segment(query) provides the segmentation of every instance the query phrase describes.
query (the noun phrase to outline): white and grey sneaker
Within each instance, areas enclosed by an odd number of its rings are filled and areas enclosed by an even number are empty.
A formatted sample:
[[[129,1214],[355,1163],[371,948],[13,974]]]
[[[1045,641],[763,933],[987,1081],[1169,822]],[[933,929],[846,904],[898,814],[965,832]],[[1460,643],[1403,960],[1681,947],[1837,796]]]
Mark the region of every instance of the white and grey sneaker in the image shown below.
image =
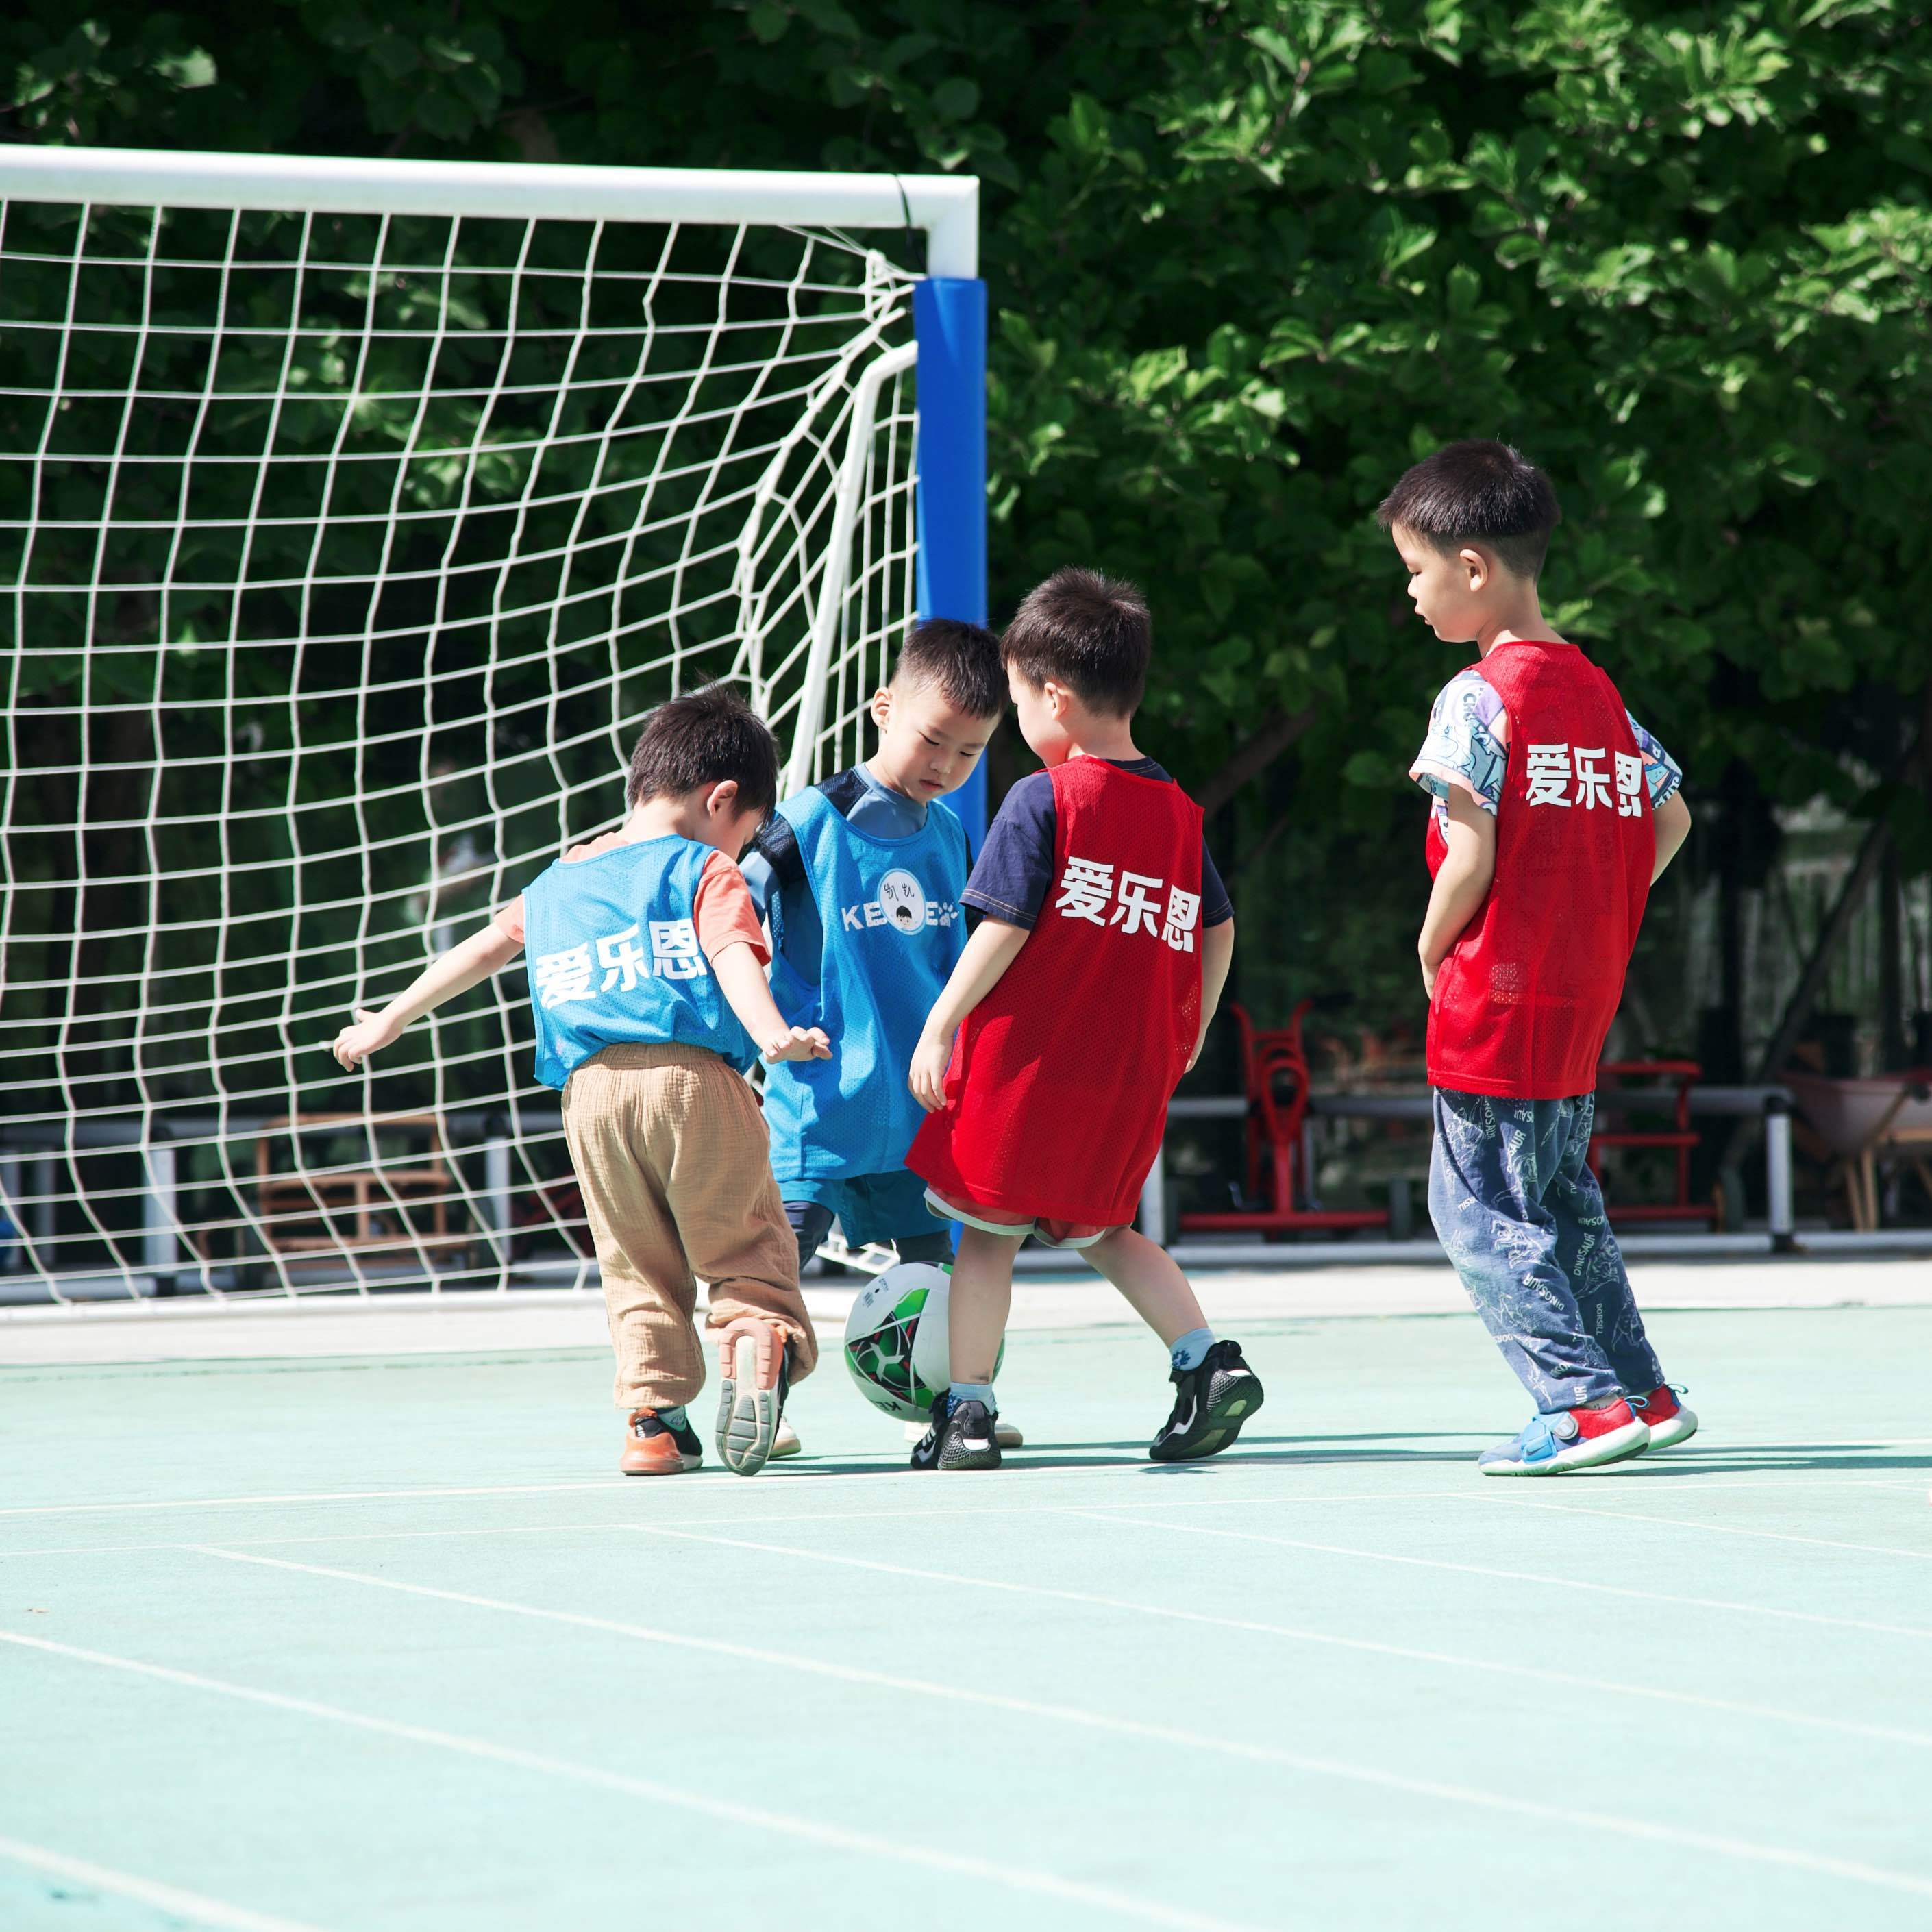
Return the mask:
[[[776,1446],[789,1381],[789,1346],[775,1325],[756,1318],[740,1318],[719,1333],[721,1386],[715,1438],[722,1461],[735,1472],[747,1477],[758,1473],[772,1456]]]

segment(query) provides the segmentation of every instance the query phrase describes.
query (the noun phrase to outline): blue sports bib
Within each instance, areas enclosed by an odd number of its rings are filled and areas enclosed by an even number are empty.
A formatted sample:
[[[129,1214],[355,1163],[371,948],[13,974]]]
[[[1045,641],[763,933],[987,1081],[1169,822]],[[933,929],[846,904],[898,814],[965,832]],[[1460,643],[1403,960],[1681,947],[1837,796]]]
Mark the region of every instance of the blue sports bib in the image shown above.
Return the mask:
[[[959,897],[968,875],[968,846],[963,826],[948,806],[934,801],[920,832],[904,838],[881,840],[855,830],[819,787],[780,803],[776,810],[791,828],[820,917],[823,947],[818,986],[809,986],[780,954],[772,970],[772,994],[788,1024],[824,1027],[832,1045],[831,1060],[782,1063],[769,1068],[764,1092],[774,1169],[781,1181],[881,1174],[900,1169],[924,1113],[907,1086],[910,1058],[928,1013],[959,958],[965,935]]]
[[[586,860],[554,862],[525,890],[525,931],[530,998],[536,1023],[536,1078],[560,1090],[575,1066],[610,1044],[681,1042],[714,1051],[742,1072],[756,1059],[755,1046],[724,998],[697,938],[694,914],[698,886],[713,848],[674,835],[621,845]]]

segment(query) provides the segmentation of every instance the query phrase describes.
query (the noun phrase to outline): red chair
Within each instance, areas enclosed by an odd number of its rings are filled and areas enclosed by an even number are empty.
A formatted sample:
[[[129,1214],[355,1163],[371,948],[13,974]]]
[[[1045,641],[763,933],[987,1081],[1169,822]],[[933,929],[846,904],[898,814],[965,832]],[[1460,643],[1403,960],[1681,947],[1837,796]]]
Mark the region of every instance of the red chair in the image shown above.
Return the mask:
[[[1327,1210],[1298,1206],[1312,1192],[1304,1129],[1310,1098],[1309,1068],[1302,1038],[1304,1018],[1315,1002],[1305,998],[1294,1009],[1287,1028],[1257,1030],[1242,1005],[1232,1002],[1228,1009],[1239,1028],[1246,1102],[1245,1197],[1270,1203],[1267,1208],[1183,1213],[1178,1226],[1184,1232],[1259,1232],[1273,1237],[1298,1232],[1342,1232],[1389,1226],[1387,1210]]]
[[[1636,1080],[1676,1083],[1672,1126],[1670,1130],[1640,1130],[1623,1125],[1594,1132],[1588,1153],[1589,1167],[1602,1182],[1604,1150],[1662,1148],[1675,1150],[1675,1196],[1667,1202],[1613,1202],[1612,1220],[1618,1222],[1705,1220],[1718,1226],[1723,1216],[1716,1201],[1694,1202],[1690,1197],[1690,1159],[1701,1138],[1690,1124],[1690,1096],[1702,1072],[1700,1064],[1687,1060],[1632,1060],[1601,1063],[1598,1072],[1598,1109],[1600,1119],[1607,1112],[1627,1118],[1632,1110],[1618,1102],[1628,1082]]]

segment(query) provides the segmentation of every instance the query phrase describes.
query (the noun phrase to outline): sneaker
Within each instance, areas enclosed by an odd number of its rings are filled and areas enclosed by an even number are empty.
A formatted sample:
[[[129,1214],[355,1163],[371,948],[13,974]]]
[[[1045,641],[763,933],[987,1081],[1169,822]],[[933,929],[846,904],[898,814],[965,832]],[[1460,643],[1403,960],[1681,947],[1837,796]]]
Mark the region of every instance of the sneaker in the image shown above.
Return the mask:
[[[690,1472],[701,1467],[702,1450],[700,1438],[689,1426],[675,1427],[664,1421],[655,1410],[646,1408],[634,1411],[628,1418],[626,1438],[619,1467],[626,1476],[651,1476]]]
[[[789,1419],[781,1413],[769,1460],[776,1460],[796,1456],[802,1454],[802,1443]]]
[[[1552,1475],[1622,1460],[1641,1453],[1651,1444],[1651,1431],[1628,1402],[1621,1400],[1603,1408],[1576,1408],[1536,1417],[1510,1441],[1483,1452],[1477,1459],[1479,1471],[1486,1476],[1520,1477]]]
[[[1698,1432],[1699,1418],[1677,1400],[1682,1390],[1668,1384],[1660,1385],[1646,1395],[1629,1397],[1630,1407],[1640,1413],[1650,1432],[1649,1448],[1666,1449],[1685,1442]]]
[[[1262,1407],[1265,1397],[1262,1384],[1243,1356],[1238,1343],[1225,1340],[1214,1345],[1196,1368],[1171,1372],[1178,1393],[1172,1412],[1149,1448],[1150,1459],[1165,1462],[1202,1459],[1220,1452],[1234,1443],[1241,1426]]]
[[[940,1391],[933,1402],[933,1419],[911,1456],[910,1466],[914,1469],[964,1470],[998,1468],[1002,1461],[992,1413],[981,1402],[972,1400],[951,1403],[946,1391]]]
[[[789,1382],[789,1349],[774,1324],[757,1317],[740,1317],[719,1333],[720,1401],[715,1436],[722,1460],[735,1472],[747,1477],[758,1473],[770,1458],[776,1443]]]
[[[1021,1430],[996,1413],[994,1420],[995,1439],[1001,1450],[1015,1449],[1024,1446],[1024,1438]],[[928,1425],[916,1421],[909,1421],[904,1426],[904,1438],[909,1443],[917,1444],[924,1439]]]

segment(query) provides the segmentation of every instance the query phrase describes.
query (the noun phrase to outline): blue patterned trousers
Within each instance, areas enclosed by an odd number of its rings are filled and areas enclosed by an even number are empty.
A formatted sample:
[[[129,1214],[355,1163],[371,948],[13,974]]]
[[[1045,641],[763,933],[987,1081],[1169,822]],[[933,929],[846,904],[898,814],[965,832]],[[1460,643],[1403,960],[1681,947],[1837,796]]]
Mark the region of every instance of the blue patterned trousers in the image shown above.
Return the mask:
[[[1587,1166],[1595,1096],[1537,1101],[1491,1097],[1438,1088],[1433,1092],[1436,1132],[1430,1184],[1430,1208],[1435,1228],[1480,1316],[1542,1413],[1552,1413],[1618,1393],[1647,1394],[1665,1378],[1648,1342],[1597,1180]]]

